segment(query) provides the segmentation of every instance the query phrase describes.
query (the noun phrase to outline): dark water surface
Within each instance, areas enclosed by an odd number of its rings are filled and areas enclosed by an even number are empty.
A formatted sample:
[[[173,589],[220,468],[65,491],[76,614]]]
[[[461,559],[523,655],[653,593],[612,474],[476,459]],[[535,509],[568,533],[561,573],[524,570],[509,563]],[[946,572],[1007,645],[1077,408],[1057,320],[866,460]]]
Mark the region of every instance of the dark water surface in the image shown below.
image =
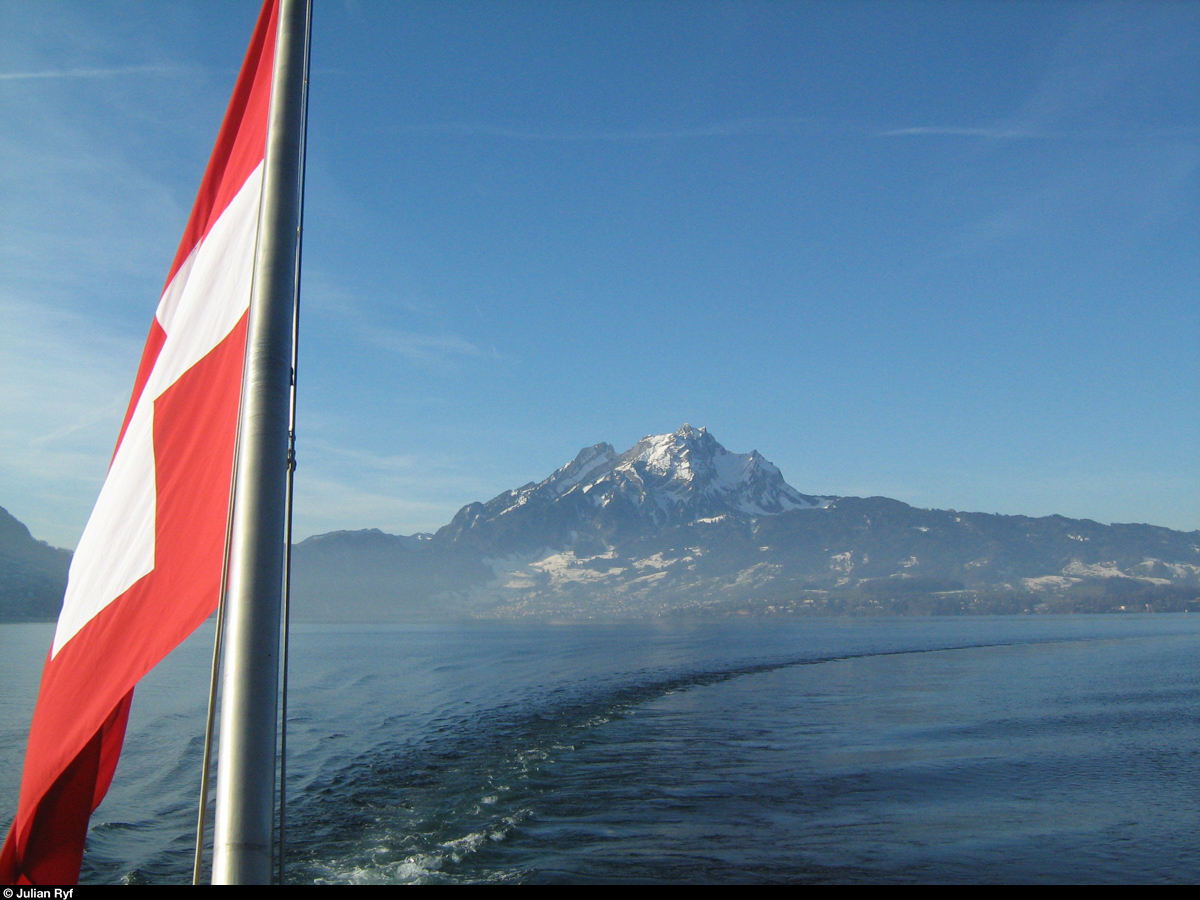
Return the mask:
[[[1190,882],[1200,880],[1200,616],[1161,615],[674,623],[667,625],[465,625],[394,627],[300,627],[294,636],[289,765],[288,864],[291,879],[308,882]],[[126,750],[109,796],[93,818],[82,881],[184,882],[189,877],[211,628],[205,628],[138,687]],[[0,815],[11,816],[36,677],[19,668],[24,657],[43,658],[52,626],[0,626],[5,691],[0,711]]]

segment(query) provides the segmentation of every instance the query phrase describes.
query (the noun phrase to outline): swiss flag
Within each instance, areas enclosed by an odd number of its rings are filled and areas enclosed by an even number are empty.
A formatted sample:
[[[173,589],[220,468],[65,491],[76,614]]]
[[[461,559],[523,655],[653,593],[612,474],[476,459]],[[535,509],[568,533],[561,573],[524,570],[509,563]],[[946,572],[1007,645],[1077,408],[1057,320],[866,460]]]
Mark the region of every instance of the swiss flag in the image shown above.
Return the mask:
[[[278,15],[278,0],[266,0],[185,232],[152,323],[108,475],[73,558],[64,603],[43,675],[28,745],[17,813],[0,855],[0,884],[73,884],[79,875],[89,816],[105,796],[119,757],[135,684],[216,609],[220,587],[261,194]]]

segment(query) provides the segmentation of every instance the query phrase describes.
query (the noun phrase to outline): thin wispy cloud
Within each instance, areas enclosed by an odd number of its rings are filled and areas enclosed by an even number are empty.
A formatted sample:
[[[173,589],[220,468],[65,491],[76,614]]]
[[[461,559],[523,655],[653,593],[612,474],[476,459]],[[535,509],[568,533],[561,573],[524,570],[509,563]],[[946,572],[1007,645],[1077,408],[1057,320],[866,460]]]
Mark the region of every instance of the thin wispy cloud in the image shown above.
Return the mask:
[[[435,303],[397,299],[390,303],[391,309],[406,312],[406,319],[419,321],[426,328],[399,328],[381,324],[365,315],[358,298],[321,274],[317,274],[307,282],[303,301],[309,310],[318,312],[322,317],[340,323],[340,327],[364,343],[399,357],[410,364],[430,369],[452,370],[463,361],[484,357],[500,360],[507,358],[493,346],[483,348],[440,324]]]
[[[952,126],[914,126],[876,132],[876,137],[936,137],[941,136],[979,138],[1002,140],[1032,138],[1041,136],[1033,129],[1022,127],[974,127]]]
[[[86,68],[17,72],[0,72],[0,82],[9,81],[28,81],[62,79],[90,79],[149,74],[175,76],[186,74],[190,71],[184,67],[159,65],[142,65],[136,66],[101,68]]]
[[[5,505],[39,537],[59,546],[74,546],[103,480],[136,366],[137,340],[86,315],[16,297],[0,287],[0,385],[0,446],[4,446],[4,463],[0,470],[0,489]]]
[[[301,443],[301,465],[297,475],[296,534],[305,535],[348,527],[380,527],[391,532],[435,530],[446,523],[463,504],[487,495],[487,488],[472,468],[442,454],[422,457],[347,447],[342,442],[317,439]]]
[[[382,488],[377,483],[359,484],[340,476],[346,474],[326,469],[318,474],[308,472],[297,476],[295,524],[294,528],[297,539],[338,529],[378,527],[392,533],[435,530],[448,522],[463,504],[443,499],[412,499],[412,487],[397,489]]]
[[[455,358],[480,356],[481,352],[478,347],[458,335],[450,334],[423,334],[376,327],[366,331],[365,335],[370,342],[381,348],[396,354],[411,362],[422,364],[447,365]]]
[[[1033,139],[1091,141],[1135,140],[1158,139],[1193,139],[1200,132],[1200,128],[1145,128],[1134,126],[1085,129],[1049,129],[1030,125],[1019,127],[997,126],[993,127],[917,126],[884,130],[873,133],[876,138],[897,137],[953,137],[976,138],[995,141]]]
[[[636,142],[729,137],[743,135],[812,134],[824,131],[844,131],[844,127],[797,117],[756,117],[674,128],[611,130],[528,129],[472,123],[431,123],[423,125],[401,126],[391,130],[400,134],[436,134],[465,137],[483,137],[535,142]]]
[[[745,119],[668,129],[588,130],[530,129],[471,123],[438,123],[389,127],[385,131],[394,134],[498,139],[525,142],[561,143],[631,143],[714,138],[787,136],[804,137],[822,136],[876,138],[971,138],[995,141],[1046,139],[1106,140],[1113,139],[1140,139],[1148,137],[1194,137],[1199,128],[1150,129],[1134,126],[1085,129],[1050,129],[1033,123],[1001,124],[984,126],[930,125],[883,127],[852,123],[838,123],[799,118],[766,117]]]
[[[358,471],[368,470],[375,473],[383,473],[391,475],[410,475],[419,470],[421,463],[417,458],[411,455],[388,453],[378,453],[359,447],[348,447],[332,441],[318,441],[313,442],[310,449],[325,459],[336,462],[340,466]]]

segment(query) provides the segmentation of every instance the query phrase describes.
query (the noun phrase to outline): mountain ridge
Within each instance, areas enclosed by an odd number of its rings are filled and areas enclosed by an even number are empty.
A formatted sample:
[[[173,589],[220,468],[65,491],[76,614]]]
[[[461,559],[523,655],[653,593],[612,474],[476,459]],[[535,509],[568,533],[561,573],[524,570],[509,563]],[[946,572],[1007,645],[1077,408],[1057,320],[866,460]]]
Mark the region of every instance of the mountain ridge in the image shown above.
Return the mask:
[[[673,433],[646,436],[621,454],[610,443],[594,443],[543,479],[464,506],[438,532],[404,536],[368,529],[314,535],[294,546],[292,590],[297,621],[334,622],[536,617],[579,620],[701,615],[839,615],[1169,611],[1200,610],[1200,531],[1182,532],[1152,525],[1096,522],[1059,516],[1031,517],[917,508],[894,499],[805,494],[788,484],[778,468],[756,451],[731,454],[704,428],[685,425]],[[53,620],[61,604],[71,553],[35,540],[24,525],[0,508],[0,621]]]
[[[504,492],[489,501],[467,504],[435,536],[435,541],[476,544],[489,542],[514,552],[554,544],[562,527],[588,533],[600,540],[616,539],[641,527],[660,527],[728,514],[771,515],[794,509],[818,508],[836,498],[802,494],[784,481],[780,470],[755,451],[745,454],[731,454],[704,429],[685,425],[672,434],[646,436],[621,455],[607,442],[587,447],[544,480]],[[511,520],[498,524],[506,514]]]
[[[26,526],[4,509],[0,507],[0,622],[41,621],[57,619],[65,590],[72,551],[53,547],[33,537]]]
[[[731,454],[704,429],[685,425],[674,433],[647,436],[622,454],[607,443],[591,444],[546,478],[464,506],[393,573],[397,585],[413,571],[428,590],[437,585],[435,560],[457,559],[456,583],[422,596],[422,609],[448,615],[569,618],[804,612],[838,614],[1088,611],[1200,608],[1200,531],[1188,533],[1147,525],[1109,525],[1059,516],[1035,517],[918,509],[896,500],[804,494],[785,482],[779,469],[758,453]],[[296,561],[319,557],[306,542],[297,546]]]

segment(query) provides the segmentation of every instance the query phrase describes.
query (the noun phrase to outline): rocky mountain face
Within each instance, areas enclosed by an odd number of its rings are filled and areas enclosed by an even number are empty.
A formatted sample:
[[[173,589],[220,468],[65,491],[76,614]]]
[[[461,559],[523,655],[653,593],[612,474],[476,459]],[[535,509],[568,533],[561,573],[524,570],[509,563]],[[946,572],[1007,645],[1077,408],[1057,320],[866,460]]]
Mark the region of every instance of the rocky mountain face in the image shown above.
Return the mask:
[[[582,449],[575,459],[542,481],[507,491],[488,502],[469,504],[435,535],[435,543],[474,547],[491,556],[572,547],[598,549],[678,525],[727,516],[750,518],[824,506],[833,498],[803,495],[784,482],[780,470],[755,451],[739,455],[728,452],[706,430],[685,425],[673,434],[648,436],[619,456],[609,443]]]
[[[1200,609],[1200,535],[1145,525],[1107,525],[1055,516],[1039,518],[917,509],[892,499],[808,496],[787,485],[778,468],[757,453],[731,454],[703,429],[686,425],[673,434],[648,436],[620,455],[608,443],[588,447],[547,478],[465,507],[435,535],[401,538],[376,531],[321,535],[299,544],[295,551],[297,615],[322,621],[456,616],[590,618],[684,615],[933,613]]]
[[[56,548],[33,538],[27,527],[5,510],[0,507],[0,622],[56,620],[59,612],[65,590],[71,557],[71,551]]]

